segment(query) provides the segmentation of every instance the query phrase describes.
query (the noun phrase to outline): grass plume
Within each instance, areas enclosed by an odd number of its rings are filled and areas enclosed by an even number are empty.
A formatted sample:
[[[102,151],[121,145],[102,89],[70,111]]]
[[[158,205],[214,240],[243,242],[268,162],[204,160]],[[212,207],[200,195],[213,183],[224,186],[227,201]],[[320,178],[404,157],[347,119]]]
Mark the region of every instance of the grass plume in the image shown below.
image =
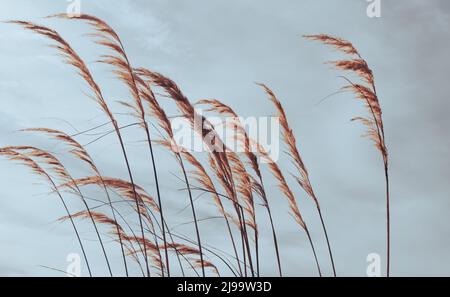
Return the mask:
[[[373,141],[377,150],[381,153],[383,161],[386,185],[386,202],[387,258],[386,276],[390,277],[390,241],[391,235],[390,228],[390,201],[389,178],[389,158],[388,151],[385,140],[384,123],[383,125],[382,111],[378,97],[373,72],[366,61],[352,43],[343,39],[323,34],[321,35],[307,35],[305,38],[326,44],[349,56],[349,59],[327,62],[339,70],[354,73],[363,83],[355,83],[345,77],[344,78],[348,84],[342,88],[344,90],[351,91],[357,99],[363,102],[368,112],[368,117],[356,117],[351,121],[358,121],[368,128],[365,136]]]

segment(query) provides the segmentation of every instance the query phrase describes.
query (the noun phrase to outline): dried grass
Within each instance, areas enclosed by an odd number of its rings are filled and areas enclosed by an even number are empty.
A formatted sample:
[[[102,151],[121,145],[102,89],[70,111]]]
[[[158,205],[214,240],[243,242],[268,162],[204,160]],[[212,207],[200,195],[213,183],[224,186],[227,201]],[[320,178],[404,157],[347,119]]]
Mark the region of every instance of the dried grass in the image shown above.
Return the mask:
[[[197,105],[208,106],[208,111],[235,119],[230,124],[235,133],[234,138],[244,149],[242,155],[230,150],[207,119],[197,113],[195,107],[173,80],[159,73],[142,67],[134,68],[131,64],[119,35],[104,21],[96,17],[85,14],[75,17],[59,14],[52,17],[81,20],[92,26],[95,31],[90,36],[109,53],[101,56],[100,62],[111,66],[119,81],[128,88],[133,102],[122,101],[122,105],[131,110],[134,117],[145,132],[156,186],[157,200],[136,184],[123,138],[122,130],[103,96],[102,92],[85,63],[70,45],[55,30],[29,22],[19,21],[10,22],[49,38],[65,62],[73,66],[88,85],[95,100],[112,124],[119,143],[128,174],[129,181],[103,175],[86,149],[74,137],[58,130],[44,128],[26,129],[27,132],[42,133],[69,147],[68,153],[86,165],[93,174],[75,179],[53,153],[28,146],[0,148],[0,155],[23,164],[48,181],[54,193],[58,195],[67,213],[60,221],[70,221],[75,232],[91,276],[90,266],[74,219],[87,219],[92,222],[112,276],[113,275],[97,224],[109,227],[110,233],[120,245],[126,275],[129,275],[127,257],[137,263],[144,276],[151,276],[151,270],[156,269],[159,276],[171,276],[171,264],[169,260],[169,251],[175,252],[184,277],[182,258],[197,275],[200,268],[204,277],[209,273],[220,276],[219,267],[206,254],[221,260],[236,276],[260,276],[260,256],[259,231],[267,226],[258,224],[257,202],[255,198],[259,197],[268,214],[279,273],[282,277],[281,261],[274,217],[272,213],[261,170],[260,159],[266,163],[281,192],[286,199],[291,213],[296,222],[307,235],[320,277],[322,274],[315,248],[310,232],[301,212],[296,198],[281,168],[257,142],[250,139],[237,114],[231,107],[216,99],[200,100]],[[350,42],[326,35],[311,35],[306,38],[322,42],[349,56],[349,59],[330,62],[338,70],[354,73],[362,82],[356,83],[345,77],[348,84],[343,89],[354,93],[356,97],[364,103],[369,113],[369,117],[358,117],[352,120],[362,122],[368,129],[367,135],[373,140],[384,159],[387,190],[388,272],[389,276],[390,236],[388,157],[385,139],[381,108],[377,96],[373,74],[367,63]],[[181,168],[186,185],[195,228],[196,240],[192,240],[186,236],[173,234],[164,215],[154,148],[155,143],[172,152]],[[234,255],[223,254],[201,242],[201,232],[192,193],[194,190],[210,194],[219,215],[225,220]],[[259,84],[275,106],[280,119],[284,142],[297,171],[295,178],[299,185],[315,203],[322,223],[334,272],[336,276],[332,252],[319,202],[312,187],[307,168],[298,149],[298,145],[284,108],[274,92],[265,85]],[[207,162],[203,163],[192,154],[177,146],[169,117],[159,101],[160,97],[172,101],[191,128],[202,140],[208,151]],[[140,235],[136,234],[133,226],[113,204],[110,195],[110,191],[120,196],[138,217]],[[81,189],[90,185],[104,189],[108,202],[91,209]],[[66,189],[77,194],[84,203],[85,209],[74,213],[70,212],[61,193]],[[151,139],[149,120],[155,120],[165,135],[159,141]],[[235,224],[241,238],[242,250],[238,250],[230,222]],[[112,216],[101,210],[101,206],[108,206]],[[252,248],[249,231],[253,231],[254,251]],[[231,259],[236,261],[236,268],[229,263]],[[145,271],[141,264],[142,257],[145,263]],[[156,93],[155,89],[162,90],[164,94]],[[184,241],[175,242],[175,237]],[[164,261],[161,252],[165,254]]]
[[[363,83],[355,83],[345,77],[344,78],[348,84],[342,88],[352,92],[358,100],[362,101],[368,112],[368,117],[356,117],[351,121],[360,121],[367,129],[365,136],[373,141],[377,150],[381,153],[383,159],[386,184],[386,202],[387,248],[387,277],[390,276],[390,203],[389,176],[389,159],[388,152],[385,140],[384,123],[383,125],[382,111],[378,97],[373,72],[370,68],[367,62],[361,55],[357,49],[350,42],[340,38],[322,34],[323,35],[311,35],[305,36],[305,38],[323,43],[331,46],[337,50],[349,56],[349,59],[328,62],[339,70],[349,72],[355,74]]]

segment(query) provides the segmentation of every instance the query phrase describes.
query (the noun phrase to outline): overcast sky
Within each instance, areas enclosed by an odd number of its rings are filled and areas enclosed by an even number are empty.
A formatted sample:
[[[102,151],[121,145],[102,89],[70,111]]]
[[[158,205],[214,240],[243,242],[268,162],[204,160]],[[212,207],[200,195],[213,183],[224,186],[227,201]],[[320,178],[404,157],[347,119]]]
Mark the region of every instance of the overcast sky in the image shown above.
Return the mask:
[[[450,168],[448,128],[450,124],[448,93],[450,3],[445,0],[382,0],[381,18],[369,18],[366,14],[367,1],[361,0],[342,1],[306,0],[257,1],[253,0],[230,1],[214,0],[183,1],[178,0],[82,1],[82,12],[95,15],[109,22],[122,37],[133,65],[144,66],[165,74],[175,80],[190,99],[217,98],[234,107],[242,116],[267,116],[275,114],[273,108],[255,82],[265,83],[278,94],[285,107],[326,219],[339,275],[366,276],[367,254],[378,253],[385,260],[385,204],[382,159],[369,141],[360,137],[364,130],[349,120],[365,111],[349,94],[340,94],[318,104],[344,84],[338,73],[322,62],[341,57],[330,48],[302,39],[301,35],[323,33],[339,36],[352,41],[369,63],[374,72],[384,116],[387,141],[391,159],[392,199],[392,274],[396,276],[450,276],[450,226],[448,216],[450,209]],[[89,91],[72,68],[62,63],[53,49],[46,47],[47,40],[9,24],[0,24],[0,146],[30,144],[59,152],[63,149],[44,138],[15,132],[20,129],[41,126],[62,129],[69,133],[90,128],[107,121],[96,104],[84,94]],[[66,270],[66,255],[80,252],[70,226],[55,221],[65,214],[56,197],[48,194],[50,188],[24,168],[0,159],[0,276],[62,275],[41,266]],[[65,37],[88,63],[116,113],[124,111],[114,100],[130,100],[126,89],[114,80],[109,68],[94,63],[103,52],[84,35],[90,29],[81,23],[41,18],[48,15],[66,11],[67,0],[12,1],[0,0],[0,20],[18,19],[35,21],[55,28]],[[306,238],[288,214],[286,202],[276,189],[276,183],[267,181],[280,240],[283,269],[288,276],[315,276],[316,272]],[[169,153],[158,149],[157,156],[169,223],[173,226],[190,220],[189,211],[182,211],[188,201],[178,177],[180,172]],[[115,137],[108,137],[88,147],[105,175],[127,178]],[[155,191],[146,150],[139,130],[131,129],[126,136],[138,182],[154,195]],[[331,273],[325,242],[312,202],[292,183],[296,196],[317,243],[320,261],[326,275]],[[223,223],[211,220],[200,223],[205,243],[230,251]],[[261,217],[262,241],[262,271],[264,275],[276,275],[276,269],[267,221]],[[92,230],[87,224],[82,230],[95,275],[101,275],[107,272]],[[197,202],[201,218],[216,216],[209,197],[203,195]],[[108,244],[115,272],[122,273],[118,245]],[[86,168],[73,160],[66,160],[76,176],[86,173]],[[293,170],[284,156],[279,163],[287,173]],[[192,224],[175,229],[181,233],[192,234]],[[79,140],[85,144],[96,136],[87,136]],[[125,122],[131,119],[118,115]]]

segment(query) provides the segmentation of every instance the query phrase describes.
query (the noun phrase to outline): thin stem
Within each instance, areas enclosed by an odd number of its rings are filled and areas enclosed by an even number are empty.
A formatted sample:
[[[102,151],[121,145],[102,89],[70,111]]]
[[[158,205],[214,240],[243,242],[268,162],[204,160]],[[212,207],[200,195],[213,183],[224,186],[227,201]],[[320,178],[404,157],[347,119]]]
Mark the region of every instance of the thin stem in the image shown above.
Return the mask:
[[[243,255],[244,275],[246,277],[248,277],[248,274],[247,269],[248,271],[247,264],[247,258],[245,248],[244,237],[244,233],[241,229],[241,237],[242,251]],[[242,229],[242,225],[240,228]]]
[[[251,272],[253,278],[255,275],[254,268],[253,264],[251,251],[250,248],[249,239],[246,224],[245,215],[242,207],[239,207],[240,211],[241,211],[243,228],[243,234],[245,241],[245,247],[248,255],[248,259]],[[245,249],[244,252],[245,254]]]
[[[109,261],[101,236],[96,223],[93,217],[91,210],[84,197],[81,191],[76,182],[72,178],[72,182],[73,182],[76,189],[79,194],[82,201],[87,211],[92,223],[94,228],[102,250],[108,269],[110,276],[113,277],[113,275]]]
[[[117,123],[114,122],[114,127],[116,128],[116,132],[119,140],[122,151],[126,164],[129,176],[131,182],[135,200],[136,204],[139,221],[141,232],[142,238],[145,239],[145,237],[143,225],[142,218],[140,210],[141,208],[141,204],[138,197],[134,180],[129,162],[128,157],[126,153],[125,147],[121,134],[119,130],[117,130]],[[145,244],[144,245],[144,258],[146,266],[147,272],[147,276],[150,277],[150,270],[148,261],[147,248]]]
[[[235,211],[236,211],[239,223],[239,230],[241,234],[242,253],[243,255],[244,277],[248,277],[247,257],[246,248],[245,224],[245,218],[243,215],[242,207],[239,204],[239,203],[232,199],[230,199],[234,204]]]
[[[305,230],[309,241],[313,252],[314,256],[318,271],[320,277],[322,277],[322,275],[320,267],[317,256],[313,242],[309,231],[307,227],[305,227]]]
[[[161,222],[165,222],[164,218],[162,201],[160,193],[160,190],[156,165],[151,138],[147,123],[145,121],[143,122],[145,129],[150,152],[154,176],[156,187],[157,192],[158,204],[160,215]],[[170,277],[170,265],[169,261],[168,248],[166,236],[165,225],[166,224],[162,223],[162,234],[165,253],[166,268],[167,272],[167,276]],[[164,270],[162,270],[162,273],[164,277]]]
[[[228,179],[231,185],[232,193],[234,199],[229,198],[232,202],[236,211],[240,226],[242,245],[244,264],[244,271],[245,277],[248,277],[247,268],[247,263],[246,254],[250,258],[248,259],[252,274],[254,277],[254,273],[250,250],[249,240],[248,238],[246,224],[245,213],[244,215],[243,207],[239,204],[237,200],[236,189],[233,178],[232,177],[232,173],[228,173],[230,177]],[[230,172],[230,170],[225,170],[225,172]]]
[[[195,227],[196,231],[197,241],[199,249],[200,257],[202,272],[203,277],[205,277],[205,270],[203,258],[203,254],[201,242],[200,235],[197,218],[193,199],[190,186],[184,164],[183,160],[180,155],[178,155],[180,163],[188,190],[190,202],[192,210]]]
[[[386,201],[387,211],[386,215],[387,223],[387,277],[390,277],[390,226],[390,200],[389,181],[388,164],[389,163],[385,162],[385,168],[386,188]]]
[[[257,268],[256,273],[257,277],[260,277],[260,270],[259,253],[259,245],[258,230],[256,227],[254,231],[255,241],[255,246],[256,260],[256,264]]]
[[[116,224],[116,229],[119,240],[119,241],[121,248],[122,257],[123,259],[125,272],[127,277],[129,277],[128,267],[127,263],[126,258],[123,241],[122,242],[122,237],[120,231],[116,216],[116,212],[112,204],[112,201],[105,183],[102,177],[100,176],[99,176],[102,182],[103,187],[107,196],[109,206],[110,206],[115,224]]]
[[[273,238],[275,249],[277,259],[277,263],[280,277],[283,277],[282,272],[280,256],[279,251],[278,241],[274,225],[273,219],[269,202],[266,195],[263,179],[261,175],[262,174],[258,174],[260,182],[263,192],[263,197],[265,205],[264,205],[267,210],[269,218],[272,231]]]
[[[80,236],[76,227],[73,219],[69,212],[68,208],[65,202],[61,196],[62,195],[58,194],[60,197],[64,207],[66,211],[69,215],[69,220],[70,218],[71,223],[76,234],[77,239],[80,245],[84,259],[86,263],[89,275],[92,277],[92,273],[90,267],[85,250],[81,240]]]
[[[238,252],[237,253],[237,249],[234,237],[232,233],[231,227],[228,218],[226,214],[224,216],[227,226],[228,232],[229,232],[232,243],[233,248],[237,262],[240,276],[242,277],[243,276],[242,271],[241,265]]]
[[[271,210],[268,204],[267,205],[266,209],[267,209],[270,222],[271,226],[274,244],[276,253],[277,261],[278,268],[280,277],[284,276],[282,274],[282,272],[281,263],[279,251],[278,241],[274,226],[273,218],[271,212]]]
[[[320,207],[318,206],[317,208],[321,222],[326,239],[329,253],[333,271],[334,277],[336,277],[337,276],[335,266],[334,260],[330,243],[327,231],[323,217]]]

